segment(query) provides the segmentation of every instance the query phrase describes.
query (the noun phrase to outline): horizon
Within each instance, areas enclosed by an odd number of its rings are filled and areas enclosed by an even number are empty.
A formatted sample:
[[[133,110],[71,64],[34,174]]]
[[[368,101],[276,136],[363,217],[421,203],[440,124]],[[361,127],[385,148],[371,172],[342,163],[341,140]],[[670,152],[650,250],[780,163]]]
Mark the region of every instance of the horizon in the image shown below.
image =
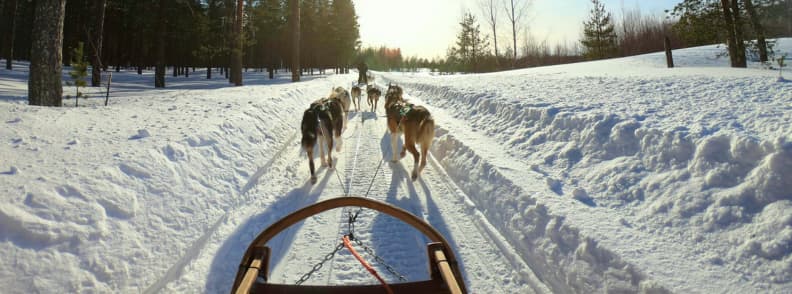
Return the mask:
[[[414,56],[428,59],[445,57],[447,49],[454,44],[459,27],[459,21],[465,11],[469,11],[475,15],[483,34],[491,38],[491,33],[478,5],[479,0],[435,0],[431,1],[403,0],[396,5],[387,0],[353,0],[358,18],[362,47],[379,47],[400,48],[403,56]],[[592,7],[590,0],[535,0],[527,13],[527,21],[523,22],[523,31],[518,36],[518,48],[525,38],[524,28],[528,26],[531,38],[547,42],[552,45],[562,43],[571,44],[577,42],[582,32],[582,24]],[[605,8],[613,14],[614,19],[618,20],[623,10],[639,8],[643,15],[664,14],[664,10],[673,8],[680,0],[643,1],[637,0],[604,0]],[[502,53],[511,41],[510,33],[505,22],[505,13],[500,12],[504,22],[498,24],[498,46]],[[410,20],[401,22],[388,21],[396,17]],[[540,13],[540,11],[551,11],[548,13]]]

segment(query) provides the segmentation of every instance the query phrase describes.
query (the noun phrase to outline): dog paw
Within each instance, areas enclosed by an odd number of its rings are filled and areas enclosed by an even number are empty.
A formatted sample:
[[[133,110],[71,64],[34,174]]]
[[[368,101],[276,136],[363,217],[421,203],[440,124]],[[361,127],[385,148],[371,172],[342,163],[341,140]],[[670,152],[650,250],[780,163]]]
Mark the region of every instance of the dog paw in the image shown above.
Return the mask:
[[[321,164],[321,165],[326,167],[327,165],[328,167],[328,163],[326,161],[322,161]]]
[[[417,172],[413,172],[411,176],[411,179],[414,181],[416,181],[419,175]]]
[[[310,181],[312,185],[315,184],[316,184],[317,180],[318,179],[314,176],[313,175],[310,179]]]
[[[406,156],[406,152],[404,151],[403,150],[400,154],[400,157],[403,158]]]

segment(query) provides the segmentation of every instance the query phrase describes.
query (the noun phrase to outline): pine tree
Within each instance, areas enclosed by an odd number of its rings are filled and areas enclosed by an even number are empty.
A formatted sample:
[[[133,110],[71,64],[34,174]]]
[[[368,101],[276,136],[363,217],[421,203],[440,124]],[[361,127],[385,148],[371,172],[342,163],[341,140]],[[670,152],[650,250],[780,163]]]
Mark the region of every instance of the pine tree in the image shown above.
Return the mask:
[[[600,59],[613,57],[617,52],[618,48],[616,43],[617,37],[615,33],[614,26],[611,20],[611,14],[605,10],[604,4],[601,3],[600,0],[591,0],[595,7],[591,10],[590,19],[584,22],[584,38],[580,41],[585,48],[584,56],[589,59]]]
[[[489,44],[485,37],[481,36],[480,27],[476,22],[476,18],[470,12],[466,12],[463,17],[462,22],[460,22],[461,29],[457,37],[457,41],[455,45],[450,51],[453,58],[449,58],[459,63],[461,70],[468,72],[478,72],[481,59],[486,54]]]
[[[339,67],[342,71],[346,72],[351,64],[356,53],[360,45],[359,34],[359,25],[357,21],[357,17],[352,0],[333,0],[331,6],[331,10],[330,25],[332,28],[334,36],[336,36],[332,52],[336,60],[335,65]]]
[[[87,76],[87,70],[88,64],[84,58],[84,42],[79,42],[77,47],[73,50],[72,54],[72,58],[70,62],[72,69],[69,74],[73,81],[73,85],[74,85],[76,89],[75,102],[75,107],[79,106],[78,105],[79,97],[83,96],[79,89],[81,87],[86,87],[87,83],[85,79]]]

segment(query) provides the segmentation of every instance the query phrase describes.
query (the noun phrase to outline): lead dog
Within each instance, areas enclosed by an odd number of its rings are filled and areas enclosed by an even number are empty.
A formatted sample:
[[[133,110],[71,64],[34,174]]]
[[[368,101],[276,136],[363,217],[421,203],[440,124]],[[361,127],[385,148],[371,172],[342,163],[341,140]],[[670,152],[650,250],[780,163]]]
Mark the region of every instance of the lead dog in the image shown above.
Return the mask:
[[[400,154],[400,158],[404,158],[407,150],[413,155],[414,161],[414,168],[411,176],[412,180],[416,180],[426,165],[428,150],[433,142],[435,123],[429,111],[424,107],[414,105],[405,101],[402,96],[402,89],[398,86],[390,85],[386,97],[385,107],[387,119],[387,126],[391,136],[391,141],[392,161],[396,162],[400,159],[396,157],[397,141],[400,134],[404,133],[404,144]],[[422,147],[420,153],[416,147],[416,143]]]
[[[334,146],[334,136],[340,143],[341,133],[343,126],[343,115],[341,103],[337,99],[331,98],[329,99],[321,99],[314,102],[309,107],[304,113],[301,125],[302,138],[301,143],[302,147],[307,153],[312,184],[316,183],[317,179],[315,175],[315,167],[313,158],[315,146],[318,145],[322,166],[333,167],[332,150]],[[326,145],[328,157],[325,160],[324,149]]]

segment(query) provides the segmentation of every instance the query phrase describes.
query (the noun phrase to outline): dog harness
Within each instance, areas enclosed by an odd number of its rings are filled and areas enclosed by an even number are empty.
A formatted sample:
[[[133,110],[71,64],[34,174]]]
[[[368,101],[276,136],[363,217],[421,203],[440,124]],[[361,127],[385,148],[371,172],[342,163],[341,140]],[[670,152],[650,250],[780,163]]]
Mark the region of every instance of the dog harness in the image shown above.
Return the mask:
[[[323,112],[327,111],[328,106],[324,103],[326,103],[326,100],[322,100],[313,107],[313,110],[317,111],[321,111]]]
[[[411,104],[407,103],[408,104],[404,104],[404,105],[399,111],[399,116],[402,118],[406,117],[407,114],[413,109],[414,105],[415,104]]]

